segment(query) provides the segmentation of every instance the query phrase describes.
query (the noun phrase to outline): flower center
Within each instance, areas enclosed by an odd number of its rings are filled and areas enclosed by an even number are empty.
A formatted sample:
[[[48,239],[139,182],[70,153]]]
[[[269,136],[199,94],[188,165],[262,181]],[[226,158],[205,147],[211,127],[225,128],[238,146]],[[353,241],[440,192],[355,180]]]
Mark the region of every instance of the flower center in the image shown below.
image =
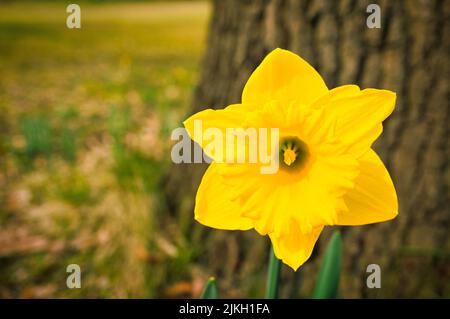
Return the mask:
[[[281,139],[280,142],[280,163],[285,164],[281,166],[289,170],[294,169],[299,169],[305,164],[309,154],[309,151],[307,146],[303,141],[298,138],[294,136],[289,136]]]

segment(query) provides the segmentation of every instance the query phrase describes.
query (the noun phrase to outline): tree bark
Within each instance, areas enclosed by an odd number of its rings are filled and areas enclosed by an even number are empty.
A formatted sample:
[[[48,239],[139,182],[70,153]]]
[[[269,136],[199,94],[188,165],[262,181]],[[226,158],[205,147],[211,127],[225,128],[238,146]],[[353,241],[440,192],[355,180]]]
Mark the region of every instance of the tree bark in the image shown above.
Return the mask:
[[[297,53],[313,65],[324,78],[329,88],[351,83],[357,84],[362,88],[385,88],[397,93],[396,110],[384,124],[384,132],[374,147],[388,167],[397,190],[400,208],[398,217],[390,222],[358,227],[343,227],[344,247],[344,260],[340,291],[341,297],[441,297],[450,295],[449,232],[449,172],[448,168],[449,132],[449,85],[450,1],[429,0],[377,1],[380,6],[382,24],[380,29],[369,29],[366,25],[368,4],[375,1],[344,0],[340,1],[319,0],[214,1],[208,41],[201,77],[193,99],[193,112],[206,108],[219,108],[239,102],[243,86],[251,73],[267,53],[278,46]],[[252,232],[226,232],[208,229],[194,222],[192,216],[195,193],[205,167],[196,165],[177,165],[170,173],[166,186],[171,212],[181,220],[186,235],[193,243],[204,242],[196,260],[203,269],[217,276],[226,297],[257,296],[264,284],[262,280],[266,265],[268,240]],[[331,232],[327,229],[317,244],[313,258],[300,268],[301,280],[288,267],[283,267],[281,297],[309,296],[312,289],[321,255]],[[369,289],[366,285],[366,266],[373,263],[379,264],[382,272],[382,289]]]

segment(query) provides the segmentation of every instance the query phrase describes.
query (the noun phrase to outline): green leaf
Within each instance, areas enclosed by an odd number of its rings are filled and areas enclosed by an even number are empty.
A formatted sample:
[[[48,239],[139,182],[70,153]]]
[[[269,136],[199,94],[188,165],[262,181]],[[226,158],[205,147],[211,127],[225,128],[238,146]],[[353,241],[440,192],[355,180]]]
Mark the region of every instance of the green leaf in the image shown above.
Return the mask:
[[[203,291],[202,296],[201,294],[201,299],[218,299],[219,297],[216,281],[214,277],[210,277],[207,282]]]
[[[337,297],[341,268],[342,244],[341,234],[337,230],[333,235],[326,249],[320,269],[313,295],[313,298],[320,299],[333,298]]]

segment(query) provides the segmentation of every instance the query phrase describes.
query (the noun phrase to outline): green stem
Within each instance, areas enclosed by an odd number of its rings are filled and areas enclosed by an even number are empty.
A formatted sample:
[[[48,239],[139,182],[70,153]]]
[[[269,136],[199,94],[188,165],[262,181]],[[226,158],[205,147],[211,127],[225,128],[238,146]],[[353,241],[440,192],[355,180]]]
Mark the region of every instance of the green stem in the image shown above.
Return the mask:
[[[266,298],[269,299],[274,299],[278,298],[278,292],[279,282],[281,263],[279,259],[275,256],[273,249],[273,247],[271,246],[269,262],[267,281],[266,294]]]

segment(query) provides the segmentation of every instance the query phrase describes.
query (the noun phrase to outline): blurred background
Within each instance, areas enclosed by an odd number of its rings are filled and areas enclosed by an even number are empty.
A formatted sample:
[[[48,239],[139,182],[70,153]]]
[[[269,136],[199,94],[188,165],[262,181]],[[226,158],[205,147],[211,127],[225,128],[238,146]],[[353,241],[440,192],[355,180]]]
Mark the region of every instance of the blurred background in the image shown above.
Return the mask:
[[[344,271],[341,277],[340,296],[353,298],[450,297],[449,179],[448,160],[449,113],[448,98],[450,1],[376,1],[381,7],[382,29],[369,29],[366,25],[368,1],[284,0],[258,1],[81,1],[81,29],[68,29],[66,8],[70,1],[0,1],[0,298],[157,298],[198,297],[207,278],[216,275],[222,297],[263,297],[269,240],[252,232],[229,232],[209,229],[196,223],[192,217],[195,193],[205,165],[173,165],[170,160],[170,133],[191,113],[208,107],[219,108],[239,101],[243,86],[250,73],[273,48],[282,47],[298,53],[318,69],[330,88],[352,82],[364,87],[386,88],[397,92],[398,100],[395,112],[386,123],[384,133],[375,146],[391,172],[399,196],[400,214],[396,221],[368,226],[342,228],[344,243]],[[281,297],[310,297],[323,249],[331,233],[326,230],[317,245],[311,260],[295,273],[283,266]],[[365,284],[367,264],[378,263],[382,270],[382,289],[368,289]],[[82,289],[67,289],[66,265],[80,264]]]

